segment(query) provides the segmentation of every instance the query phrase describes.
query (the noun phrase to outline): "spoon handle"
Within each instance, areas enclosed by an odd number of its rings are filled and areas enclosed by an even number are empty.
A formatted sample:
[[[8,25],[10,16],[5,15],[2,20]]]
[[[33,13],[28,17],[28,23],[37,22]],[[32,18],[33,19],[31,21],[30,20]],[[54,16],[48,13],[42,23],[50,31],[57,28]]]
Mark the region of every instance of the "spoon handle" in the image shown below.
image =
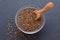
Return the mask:
[[[44,8],[42,8],[42,12],[40,9],[40,13],[41,11],[42,13],[51,9],[55,6],[54,5],[52,2],[50,2],[46,4]]]
[[[36,11],[36,13],[40,14],[41,15],[45,12],[53,8],[54,6],[53,2],[50,2],[46,4],[45,7],[44,7],[41,9]]]
[[[43,9],[37,10],[34,12],[38,15],[37,16],[36,20],[42,16],[44,12],[45,12],[53,8],[54,6],[53,2],[50,2],[46,4],[45,7],[41,8]]]

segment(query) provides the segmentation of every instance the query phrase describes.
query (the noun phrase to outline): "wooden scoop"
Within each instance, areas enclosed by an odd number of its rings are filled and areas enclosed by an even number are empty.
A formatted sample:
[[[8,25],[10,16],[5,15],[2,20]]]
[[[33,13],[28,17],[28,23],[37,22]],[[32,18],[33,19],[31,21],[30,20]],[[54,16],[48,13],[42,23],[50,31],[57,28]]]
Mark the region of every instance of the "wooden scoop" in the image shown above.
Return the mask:
[[[34,11],[37,16],[35,20],[39,20],[37,19],[41,18],[42,14],[47,11],[53,8],[54,6],[55,5],[51,2],[50,2],[48,3],[47,3],[45,7],[39,10],[36,10]]]

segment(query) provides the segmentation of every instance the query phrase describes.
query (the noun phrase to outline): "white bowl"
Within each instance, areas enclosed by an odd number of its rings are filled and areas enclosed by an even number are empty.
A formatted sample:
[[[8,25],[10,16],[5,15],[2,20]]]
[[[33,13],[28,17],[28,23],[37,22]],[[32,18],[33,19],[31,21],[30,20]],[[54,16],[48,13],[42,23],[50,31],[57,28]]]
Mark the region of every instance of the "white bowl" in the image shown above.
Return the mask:
[[[44,27],[45,23],[45,16],[43,14],[42,19],[42,24],[40,28],[32,32],[29,32],[25,31],[19,27],[17,22],[17,18],[21,10],[22,9],[19,9],[16,14],[15,19],[15,23],[19,30],[23,32],[23,33],[30,34],[34,34],[38,32]],[[29,8],[29,7],[28,6],[28,8]],[[31,7],[30,6],[30,8],[31,8]]]

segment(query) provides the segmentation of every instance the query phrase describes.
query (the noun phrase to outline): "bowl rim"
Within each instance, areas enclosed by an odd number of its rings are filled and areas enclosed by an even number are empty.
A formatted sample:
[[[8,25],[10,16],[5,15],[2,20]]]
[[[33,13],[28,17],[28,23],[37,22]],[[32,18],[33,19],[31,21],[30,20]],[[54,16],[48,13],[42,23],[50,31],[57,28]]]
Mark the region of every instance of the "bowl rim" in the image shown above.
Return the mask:
[[[23,30],[19,27],[17,22],[17,18],[19,14],[19,13],[22,9],[21,8],[16,12],[15,19],[15,23],[18,29],[24,33],[27,34],[34,34],[38,32],[44,27],[45,23],[45,16],[43,15],[42,17],[43,21],[41,27],[38,29],[32,32],[28,32]],[[28,8],[35,8],[33,7],[25,7]],[[24,7],[23,9],[25,9]]]

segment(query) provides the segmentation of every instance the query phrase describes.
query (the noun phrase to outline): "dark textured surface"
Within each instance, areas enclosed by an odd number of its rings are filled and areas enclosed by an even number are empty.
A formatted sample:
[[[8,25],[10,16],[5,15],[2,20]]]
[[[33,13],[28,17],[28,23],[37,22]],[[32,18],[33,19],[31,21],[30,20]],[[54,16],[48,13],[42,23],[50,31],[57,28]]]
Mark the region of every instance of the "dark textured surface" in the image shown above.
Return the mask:
[[[54,2],[55,6],[54,6],[53,10],[46,12],[45,13],[46,19],[46,23],[44,27],[39,33],[38,33],[34,35],[38,37],[39,38],[31,39],[29,40],[60,40],[60,0],[0,0],[0,40],[8,40],[6,35],[6,30],[7,32],[6,28],[6,24],[7,24],[8,17],[12,16],[15,17],[15,15],[18,9],[23,7],[24,6],[33,6],[38,8],[42,8],[44,5],[50,1]],[[9,40],[12,40],[10,39],[14,40],[16,39],[10,38]],[[23,40],[20,38],[18,39],[16,40]]]

